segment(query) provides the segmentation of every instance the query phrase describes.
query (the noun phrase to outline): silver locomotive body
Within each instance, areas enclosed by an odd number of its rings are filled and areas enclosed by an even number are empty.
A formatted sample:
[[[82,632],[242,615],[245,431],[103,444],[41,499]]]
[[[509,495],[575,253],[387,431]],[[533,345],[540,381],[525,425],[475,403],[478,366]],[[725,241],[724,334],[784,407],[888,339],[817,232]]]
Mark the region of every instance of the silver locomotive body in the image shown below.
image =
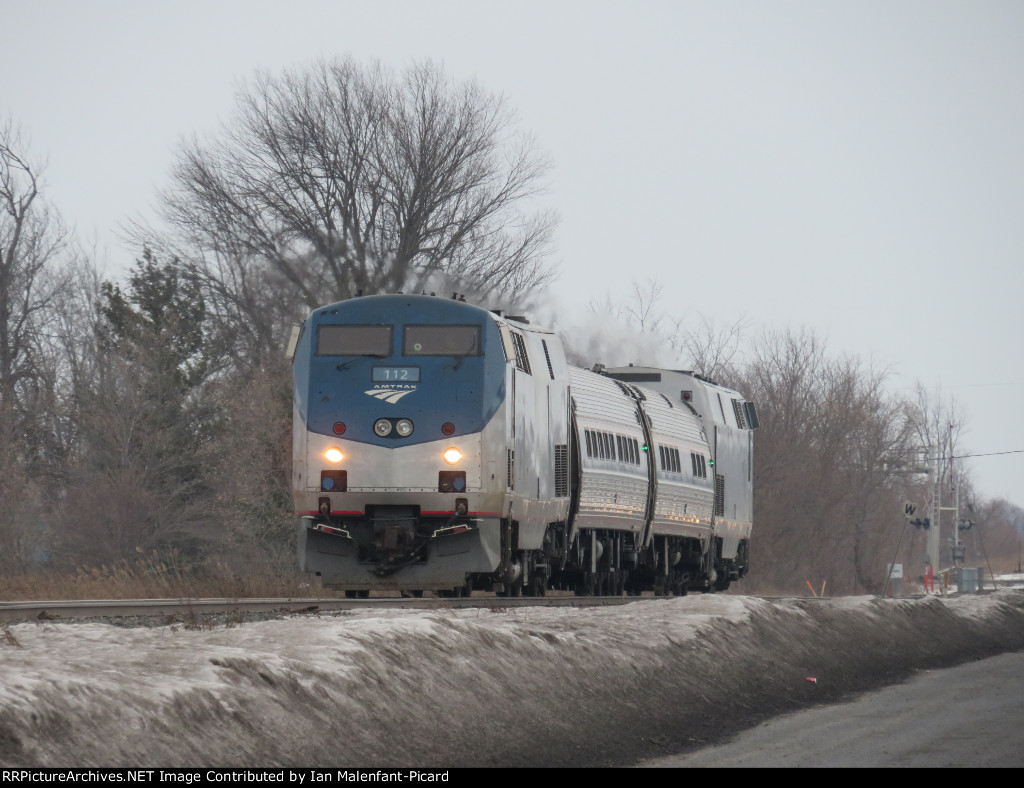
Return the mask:
[[[303,570],[317,573],[325,584],[362,596],[373,590],[467,593],[471,587],[519,587],[524,580],[523,551],[541,551],[547,523],[565,521],[568,515],[568,389],[564,353],[555,336],[464,303],[424,296],[371,296],[316,309],[307,322],[295,349],[293,495],[299,519],[299,559]]]

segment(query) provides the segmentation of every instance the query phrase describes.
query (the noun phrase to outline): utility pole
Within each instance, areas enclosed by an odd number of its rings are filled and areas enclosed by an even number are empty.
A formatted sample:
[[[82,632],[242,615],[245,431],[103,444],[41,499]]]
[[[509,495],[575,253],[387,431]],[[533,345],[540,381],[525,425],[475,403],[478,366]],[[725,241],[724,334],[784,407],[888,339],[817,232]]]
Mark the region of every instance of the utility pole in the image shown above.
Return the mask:
[[[927,542],[927,554],[925,559],[926,571],[926,591],[934,591],[934,580],[939,568],[939,560],[941,545],[940,533],[941,505],[941,480],[943,459],[936,450],[934,457],[935,466],[930,510],[930,525]]]
[[[953,533],[953,548],[952,553],[954,567],[959,543],[958,529],[959,519],[959,487],[955,482],[953,475],[954,466],[952,456],[950,458],[950,486],[954,494],[953,506],[942,506],[942,478],[945,459],[940,449],[935,451],[935,473],[932,496],[930,526],[927,544],[928,554],[925,561],[934,589],[934,578],[941,573],[942,540],[941,535],[941,512],[945,511],[954,512],[952,523]],[[949,446],[952,453],[952,435]],[[949,425],[952,433],[953,425]]]

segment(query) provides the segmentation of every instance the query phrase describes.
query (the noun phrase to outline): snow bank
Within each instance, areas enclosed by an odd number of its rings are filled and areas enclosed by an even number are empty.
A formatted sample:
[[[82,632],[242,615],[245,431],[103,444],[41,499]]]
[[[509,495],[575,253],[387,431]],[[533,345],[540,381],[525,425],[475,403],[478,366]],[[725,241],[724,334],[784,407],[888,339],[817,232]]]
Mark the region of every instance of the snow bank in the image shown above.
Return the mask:
[[[388,610],[300,616],[196,632],[179,626],[127,629],[97,623],[12,625],[0,646],[0,766],[472,766],[621,764],[728,733],[776,714],[902,679],[914,671],[1024,647],[1024,591],[1007,590],[946,599],[880,600],[867,597],[769,601],[739,596],[710,595],[652,600],[613,607],[435,611]]]

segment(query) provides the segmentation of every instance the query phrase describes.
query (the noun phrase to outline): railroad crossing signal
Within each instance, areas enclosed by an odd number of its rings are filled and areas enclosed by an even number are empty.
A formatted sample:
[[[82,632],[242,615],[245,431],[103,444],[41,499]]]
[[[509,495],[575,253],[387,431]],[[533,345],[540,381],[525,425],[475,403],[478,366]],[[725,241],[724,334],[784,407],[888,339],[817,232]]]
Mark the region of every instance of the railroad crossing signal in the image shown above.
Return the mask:
[[[915,513],[917,508],[915,504],[909,500],[904,502],[904,514],[910,525],[927,530],[930,528],[930,518],[919,518],[911,519]]]

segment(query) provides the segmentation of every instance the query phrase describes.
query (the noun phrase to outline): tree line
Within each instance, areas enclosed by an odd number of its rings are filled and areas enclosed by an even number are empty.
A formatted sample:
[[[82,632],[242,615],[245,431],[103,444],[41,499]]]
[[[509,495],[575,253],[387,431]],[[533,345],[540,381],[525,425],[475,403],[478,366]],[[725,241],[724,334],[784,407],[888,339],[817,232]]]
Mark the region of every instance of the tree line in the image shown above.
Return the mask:
[[[291,380],[282,345],[288,328],[317,306],[363,293],[458,291],[477,303],[521,309],[539,300],[557,272],[550,258],[558,217],[537,207],[551,163],[521,129],[508,101],[472,82],[458,83],[429,61],[397,73],[380,64],[336,58],[278,74],[261,73],[239,89],[232,118],[214,136],[181,143],[168,187],[159,196],[160,224],[129,227],[137,258],[122,282],[106,278],[46,198],[41,169],[13,118],[0,121],[0,541],[0,595],[19,593],[40,577],[80,579],[129,569],[190,579],[230,579],[236,593],[254,592],[253,577],[296,583],[291,504]],[[926,418],[937,413],[934,404],[901,400],[885,392],[885,375],[848,356],[833,356],[811,332],[774,332],[749,342],[741,325],[718,328],[708,319],[693,329],[655,312],[656,293],[638,290],[633,301],[617,307],[633,327],[656,338],[697,369],[743,391],[763,413],[756,455],[754,582],[764,588],[790,589],[805,577],[840,593],[876,590],[894,539],[893,513],[917,481],[902,474],[921,447],[956,439]],[[1007,524],[1022,513],[1006,502],[977,502],[990,521]],[[970,490],[963,466],[954,465],[957,483]],[[916,532],[903,549],[911,555],[922,535]]]

